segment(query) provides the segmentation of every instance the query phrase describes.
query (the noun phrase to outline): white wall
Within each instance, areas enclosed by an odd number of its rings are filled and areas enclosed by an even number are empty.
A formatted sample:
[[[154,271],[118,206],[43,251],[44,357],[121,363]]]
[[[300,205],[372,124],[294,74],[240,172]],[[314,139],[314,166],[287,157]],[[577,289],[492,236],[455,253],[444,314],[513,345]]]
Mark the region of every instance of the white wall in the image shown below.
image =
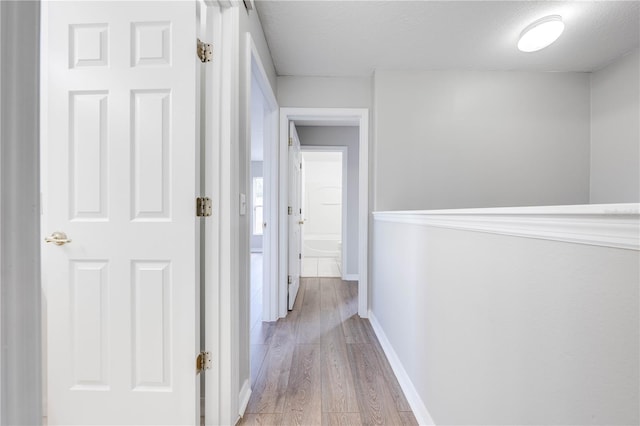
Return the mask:
[[[268,44],[265,37],[258,13],[254,10],[247,12],[243,6],[240,6],[241,11],[240,20],[240,31],[241,35],[248,31],[251,35],[258,51],[270,84],[274,91],[277,86],[277,76]]]
[[[2,234],[0,241],[0,312],[1,318],[0,339],[0,423],[4,425],[27,425],[40,424],[42,403],[41,380],[41,336],[40,227],[39,174],[39,79],[40,1],[10,2],[2,1],[0,5],[0,117],[0,211],[0,227]]]
[[[359,129],[355,127],[321,126],[297,126],[298,134],[302,145],[321,146],[347,146],[347,174],[346,178],[347,198],[347,246],[346,275],[358,275],[358,250],[359,242],[358,238],[359,226],[358,220],[359,210]]]
[[[278,101],[281,107],[304,107],[327,108],[370,108],[372,103],[371,78],[367,77],[307,77],[279,76],[277,79],[278,89],[277,93]]]
[[[639,274],[638,251],[402,223],[376,221],[374,227],[374,242],[372,288],[372,311],[426,408],[437,425],[517,425],[534,424],[573,425],[635,424],[639,423]]]
[[[636,49],[606,67],[591,74],[591,164],[590,203],[633,202],[640,201],[640,50]]]
[[[374,182],[375,210],[434,209],[468,207],[578,204],[589,203],[589,116],[590,112],[589,75],[585,73],[554,73],[443,71],[405,72],[377,71],[374,78],[375,103],[374,112],[375,131],[374,150],[375,163]]]
[[[251,161],[263,161],[264,157],[264,117],[265,113],[264,96],[255,77],[252,78],[251,99],[251,152],[250,157]]]
[[[0,243],[0,345],[2,340],[3,315],[2,302],[2,276],[1,272],[3,268],[2,263],[3,265],[2,247]],[[0,100],[2,99],[2,69],[3,59],[2,48],[3,44],[2,23],[2,7],[0,4]],[[2,414],[4,402],[3,397],[3,390],[0,384],[0,421],[1,423],[3,418]],[[2,383],[3,369],[2,355],[3,351],[1,345],[0,348],[0,383]],[[2,112],[4,103],[0,101],[0,142],[1,142],[2,128]],[[3,223],[2,214],[2,210],[0,207],[0,225]],[[0,147],[0,164],[2,164],[2,151]],[[0,227],[0,241],[2,241],[2,225]],[[2,188],[2,175],[0,172],[0,188]]]

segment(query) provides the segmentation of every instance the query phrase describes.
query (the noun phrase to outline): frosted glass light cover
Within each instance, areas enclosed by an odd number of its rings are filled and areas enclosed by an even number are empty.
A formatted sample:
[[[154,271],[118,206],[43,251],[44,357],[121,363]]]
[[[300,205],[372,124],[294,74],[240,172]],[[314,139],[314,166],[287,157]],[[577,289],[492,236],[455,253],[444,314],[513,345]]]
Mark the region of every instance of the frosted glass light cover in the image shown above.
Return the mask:
[[[521,34],[518,44],[518,50],[525,52],[534,52],[542,49],[548,46],[557,40],[564,30],[564,24],[561,17],[557,15],[551,15],[543,18],[534,22],[526,28]]]

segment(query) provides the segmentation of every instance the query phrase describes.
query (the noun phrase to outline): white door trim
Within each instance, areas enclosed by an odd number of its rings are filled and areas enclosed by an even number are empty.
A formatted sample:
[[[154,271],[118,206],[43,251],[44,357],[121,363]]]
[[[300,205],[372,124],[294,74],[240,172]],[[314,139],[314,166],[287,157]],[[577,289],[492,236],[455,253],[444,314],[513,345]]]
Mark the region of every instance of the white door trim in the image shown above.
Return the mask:
[[[237,418],[238,391],[238,293],[237,284],[238,276],[238,210],[235,162],[239,135],[237,106],[239,43],[239,8],[234,2],[203,0],[206,7],[206,42],[214,45],[214,59],[208,65],[205,99],[207,120],[204,127],[207,134],[205,138],[205,176],[202,192],[212,199],[213,215],[206,219],[204,239],[206,261],[204,261],[205,291],[205,349],[211,353],[213,367],[205,372],[205,425],[235,424]]]
[[[341,193],[342,198],[341,215],[341,274],[343,280],[347,280],[346,266],[348,259],[348,242],[347,238],[348,234],[348,211],[349,207],[347,186],[348,182],[347,176],[348,172],[348,147],[343,145],[336,145],[332,146],[324,145],[301,145],[301,152],[342,152],[341,166],[342,170]],[[302,253],[304,260],[304,239]],[[302,183],[304,186],[304,179]]]
[[[359,225],[358,270],[359,277],[358,314],[365,319],[368,315],[368,219],[369,161],[368,157],[369,147],[369,110],[365,108],[280,108],[280,194],[288,194],[287,169],[288,125],[289,121],[302,120],[306,122],[317,122],[320,126],[324,123],[334,123],[339,122],[359,126],[359,221]],[[280,197],[280,244],[279,313],[280,317],[285,317],[287,313],[287,256],[288,239],[287,218],[287,201],[285,197]]]
[[[246,42],[246,62],[248,69],[245,74],[246,78],[245,84],[249,89],[247,95],[251,96],[252,86],[252,77],[254,77],[266,103],[266,108],[264,124],[264,140],[263,177],[265,184],[266,195],[265,204],[267,208],[263,210],[264,221],[268,225],[263,230],[263,260],[264,276],[268,278],[264,284],[263,291],[263,321],[276,321],[278,317],[278,289],[276,284],[278,280],[278,195],[278,121],[279,113],[277,100],[273,90],[256,46],[250,33],[247,33]],[[251,136],[251,119],[245,121],[247,126],[245,130]],[[246,115],[250,118],[250,108],[247,108]],[[247,171],[251,164],[247,163]]]
[[[222,68],[220,61],[213,61],[205,66],[198,65],[197,85],[201,95],[198,113],[201,148],[201,157],[200,165],[203,169],[204,177],[200,189],[200,195],[210,197],[214,206],[220,206],[220,179],[217,173],[220,160],[221,119],[221,101],[222,95],[220,91]],[[220,215],[215,214],[205,219],[203,240],[204,256],[201,251],[201,286],[204,290],[201,299],[204,306],[204,349],[211,354],[213,365],[220,365],[219,341],[220,337],[219,325],[221,320],[219,311],[220,295],[217,290],[220,282],[220,266],[222,262],[219,257],[221,241],[219,229]],[[222,12],[217,2],[202,0],[198,2],[198,36],[204,43],[219,43],[222,36]],[[205,424],[210,425],[220,424],[221,396],[224,390],[221,378],[221,368],[213,368],[205,371],[205,391],[203,396]],[[207,118],[203,121],[203,108]]]

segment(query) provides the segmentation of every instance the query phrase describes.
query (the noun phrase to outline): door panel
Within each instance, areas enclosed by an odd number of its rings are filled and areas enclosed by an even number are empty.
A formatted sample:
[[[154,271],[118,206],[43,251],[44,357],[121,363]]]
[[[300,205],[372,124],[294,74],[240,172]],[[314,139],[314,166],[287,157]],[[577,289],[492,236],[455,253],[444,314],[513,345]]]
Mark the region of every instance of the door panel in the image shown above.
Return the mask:
[[[288,216],[289,220],[289,275],[291,278],[288,288],[288,309],[291,310],[294,306],[300,284],[301,258],[301,227],[300,222],[302,217],[301,208],[301,164],[300,141],[294,123],[290,121],[290,129],[289,134],[290,139],[288,160],[289,164],[289,204],[292,213]]]
[[[194,367],[199,344],[196,268],[197,226],[194,210],[196,191],[196,167],[195,2],[124,2],[50,2],[48,6],[48,85],[49,113],[45,185],[44,234],[63,230],[71,241],[63,245],[45,244],[43,270],[47,285],[48,339],[48,424],[68,424],[195,424],[198,415],[199,389]]]

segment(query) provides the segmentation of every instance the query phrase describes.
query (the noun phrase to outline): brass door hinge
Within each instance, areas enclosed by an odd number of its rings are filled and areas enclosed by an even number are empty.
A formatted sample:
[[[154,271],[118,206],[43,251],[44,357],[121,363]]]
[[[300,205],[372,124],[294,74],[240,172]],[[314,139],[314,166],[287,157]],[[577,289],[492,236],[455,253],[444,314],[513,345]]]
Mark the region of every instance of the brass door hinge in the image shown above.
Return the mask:
[[[213,55],[213,51],[212,44],[202,42],[199,38],[197,41],[197,54],[200,60],[204,63],[212,61]]]
[[[198,354],[196,360],[196,374],[200,373],[204,370],[211,369],[211,364],[212,364],[211,360],[211,356],[210,352],[203,351]]]
[[[207,217],[212,215],[212,200],[208,197],[198,197],[196,200],[196,217]]]
[[[288,275],[288,285],[291,285],[292,283],[292,276],[290,275]]]
[[[293,209],[290,205],[288,208],[288,215],[292,215],[293,213]]]
[[[293,146],[293,138],[289,137],[288,144],[289,146]]]

